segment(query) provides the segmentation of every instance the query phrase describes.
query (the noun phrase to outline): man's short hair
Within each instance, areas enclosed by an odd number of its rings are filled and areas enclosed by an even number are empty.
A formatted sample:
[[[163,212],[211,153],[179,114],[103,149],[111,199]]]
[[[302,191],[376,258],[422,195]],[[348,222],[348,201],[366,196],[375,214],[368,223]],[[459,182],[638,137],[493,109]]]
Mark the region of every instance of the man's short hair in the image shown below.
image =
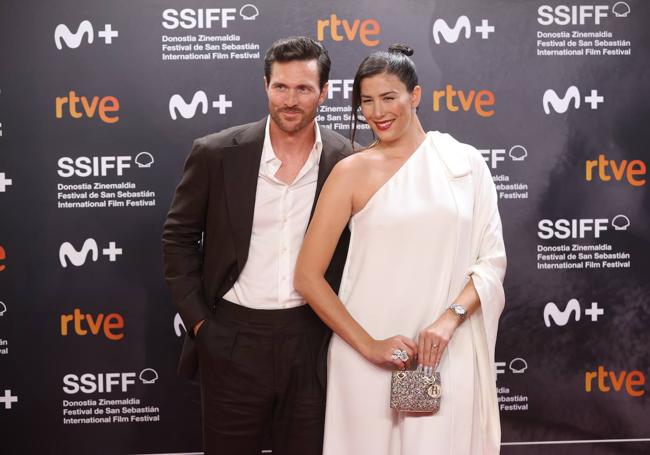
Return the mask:
[[[290,37],[275,41],[266,53],[264,63],[265,76],[268,84],[270,80],[272,68],[272,64],[275,62],[285,63],[283,62],[298,61],[317,60],[319,75],[319,83],[321,91],[328,80],[331,64],[329,56],[325,48],[319,43],[307,37]]]

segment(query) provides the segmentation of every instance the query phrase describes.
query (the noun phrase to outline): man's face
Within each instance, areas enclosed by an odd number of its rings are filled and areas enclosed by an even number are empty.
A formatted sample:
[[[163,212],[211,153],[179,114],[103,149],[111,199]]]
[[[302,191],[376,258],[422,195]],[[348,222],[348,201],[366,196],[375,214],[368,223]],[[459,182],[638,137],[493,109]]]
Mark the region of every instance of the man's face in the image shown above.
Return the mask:
[[[304,61],[276,62],[272,64],[270,80],[266,81],[266,89],[269,102],[269,112],[272,120],[283,132],[291,134],[297,132],[310,125],[316,115],[318,106],[324,102],[327,94],[327,83],[321,91],[319,84],[319,76],[317,60]]]

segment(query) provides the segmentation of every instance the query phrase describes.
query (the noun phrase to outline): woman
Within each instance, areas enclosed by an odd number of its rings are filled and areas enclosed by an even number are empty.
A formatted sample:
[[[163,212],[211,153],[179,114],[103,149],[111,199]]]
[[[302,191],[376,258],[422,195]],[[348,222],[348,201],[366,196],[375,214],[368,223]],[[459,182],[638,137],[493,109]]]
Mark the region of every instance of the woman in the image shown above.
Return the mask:
[[[362,62],[354,79],[352,107],[356,117],[359,106],[377,139],[370,147],[339,162],[325,184],[296,265],[295,286],[317,313],[334,331],[328,358],[328,385],[324,455],[494,454],[499,452],[500,430],[495,381],[494,352],[498,320],[504,304],[503,281],[506,262],[495,188],[484,159],[475,149],[439,132],[425,133],[416,113],[422,95],[409,48],[401,45],[371,55]],[[435,414],[403,414],[389,408],[391,368],[404,368],[417,355],[417,364],[439,371],[442,379],[441,410]],[[340,234],[348,223],[351,231],[350,247],[338,297],[323,278]],[[405,363],[395,351],[404,350],[410,359]]]

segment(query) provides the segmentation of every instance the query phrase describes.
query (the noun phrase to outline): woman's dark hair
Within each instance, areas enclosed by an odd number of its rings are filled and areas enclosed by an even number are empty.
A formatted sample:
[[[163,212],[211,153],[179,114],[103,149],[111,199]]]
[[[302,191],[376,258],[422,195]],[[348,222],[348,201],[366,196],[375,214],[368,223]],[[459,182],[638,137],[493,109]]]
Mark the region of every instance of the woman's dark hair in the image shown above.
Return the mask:
[[[414,53],[413,49],[404,44],[394,44],[389,47],[387,51],[379,51],[372,54],[365,58],[360,65],[356,73],[353,84],[352,97],[352,113],[351,140],[353,144],[355,139],[357,126],[358,122],[363,121],[358,119],[361,102],[361,83],[363,79],[385,73],[395,75],[406,87],[410,94],[418,84],[418,79],[415,65],[410,57]]]
[[[321,91],[328,81],[330,72],[331,62],[328,54],[325,48],[319,43],[307,37],[290,37],[275,41],[266,53],[264,63],[264,70],[267,83],[270,81],[272,68],[273,63],[278,62],[283,63],[293,61],[300,61],[317,60],[319,75],[319,83]]]

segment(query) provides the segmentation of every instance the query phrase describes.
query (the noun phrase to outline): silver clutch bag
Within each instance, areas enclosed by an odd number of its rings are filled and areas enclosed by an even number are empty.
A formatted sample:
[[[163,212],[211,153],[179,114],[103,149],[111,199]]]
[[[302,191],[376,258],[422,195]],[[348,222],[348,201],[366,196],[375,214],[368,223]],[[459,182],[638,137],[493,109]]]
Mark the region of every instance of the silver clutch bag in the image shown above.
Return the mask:
[[[421,370],[397,370],[392,372],[391,385],[390,407],[398,411],[430,413],[435,413],[439,410],[442,391],[440,373],[426,374]]]

